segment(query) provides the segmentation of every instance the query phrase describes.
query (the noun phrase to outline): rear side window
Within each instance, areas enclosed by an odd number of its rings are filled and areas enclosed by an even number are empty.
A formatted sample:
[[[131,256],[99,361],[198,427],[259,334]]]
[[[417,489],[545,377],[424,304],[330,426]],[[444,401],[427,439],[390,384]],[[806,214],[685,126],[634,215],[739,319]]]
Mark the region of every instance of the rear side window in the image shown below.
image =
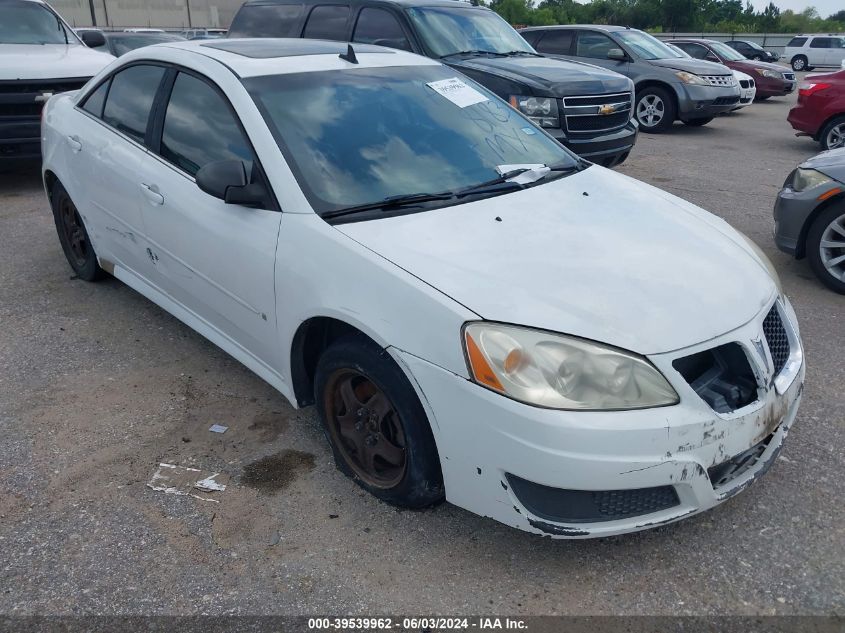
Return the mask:
[[[108,80],[104,82],[87,97],[81,108],[98,118],[102,118],[104,105],[110,82]]]
[[[807,41],[807,37],[793,37],[789,42],[786,47],[800,47],[804,46]]]
[[[607,59],[608,50],[621,47],[604,34],[594,32],[582,31],[578,35],[576,56],[599,59]]]
[[[552,30],[546,32],[535,47],[538,51],[543,53],[567,55],[571,53],[571,49],[574,36],[573,31],[563,30]]]
[[[362,43],[373,44],[410,51],[411,47],[397,18],[387,10],[367,7],[360,12],[354,31],[353,41]]]
[[[677,47],[681,49],[692,57],[698,59],[705,59],[709,51],[703,46],[691,43],[679,43],[673,42]]]
[[[350,11],[348,6],[330,5],[324,5],[316,7],[311,11],[302,36],[306,38],[346,41],[347,37],[347,31],[346,26]]]
[[[143,143],[154,98],[165,71],[163,67],[146,65],[135,65],[119,72],[113,76],[103,112],[103,121],[137,141]]]
[[[188,74],[178,73],[165,114],[160,152],[164,158],[192,176],[202,167],[211,162],[226,160],[241,160],[246,164],[246,174],[251,174],[253,159],[252,151],[241,130],[233,113],[222,96],[206,82]]]
[[[281,4],[283,5],[243,6],[236,15],[229,31],[229,37],[284,37],[297,36],[296,27],[303,12],[303,6],[298,4]]]

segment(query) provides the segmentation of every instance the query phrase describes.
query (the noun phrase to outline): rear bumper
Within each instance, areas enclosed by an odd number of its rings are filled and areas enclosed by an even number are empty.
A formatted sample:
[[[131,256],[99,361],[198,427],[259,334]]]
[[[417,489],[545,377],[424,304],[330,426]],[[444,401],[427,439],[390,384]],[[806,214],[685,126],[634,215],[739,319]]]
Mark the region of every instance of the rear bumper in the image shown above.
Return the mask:
[[[2,117],[0,121],[0,164],[22,160],[37,158],[41,157],[40,136],[40,117]]]
[[[822,113],[819,109],[807,107],[807,105],[800,102],[790,110],[788,114],[787,119],[793,129],[816,138],[821,124],[824,120]]]
[[[624,160],[635,144],[638,133],[638,124],[632,119],[623,127],[614,131],[594,136],[568,133],[561,129],[552,129],[546,130],[562,144],[575,153],[588,160],[608,166],[612,166]]]

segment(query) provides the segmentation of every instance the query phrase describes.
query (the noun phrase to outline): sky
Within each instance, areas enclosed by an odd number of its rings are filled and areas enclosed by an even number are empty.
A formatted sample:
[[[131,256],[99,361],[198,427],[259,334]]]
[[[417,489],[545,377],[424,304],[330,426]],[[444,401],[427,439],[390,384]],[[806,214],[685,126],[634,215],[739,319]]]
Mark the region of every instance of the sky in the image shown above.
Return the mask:
[[[774,0],[775,5],[779,7],[782,11],[789,9],[797,13],[802,11],[808,6],[814,6],[817,10],[821,17],[825,18],[845,7],[843,0]],[[752,0],[752,3],[756,10],[760,11],[768,5],[768,0]]]

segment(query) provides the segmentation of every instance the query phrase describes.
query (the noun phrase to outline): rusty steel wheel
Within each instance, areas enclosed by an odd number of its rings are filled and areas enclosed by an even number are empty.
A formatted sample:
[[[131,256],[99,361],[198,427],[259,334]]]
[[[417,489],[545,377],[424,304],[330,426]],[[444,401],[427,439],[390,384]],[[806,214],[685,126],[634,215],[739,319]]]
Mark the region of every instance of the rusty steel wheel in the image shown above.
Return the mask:
[[[78,277],[86,281],[94,281],[103,277],[105,273],[100,267],[83,220],[76,206],[60,182],[56,182],[53,186],[50,197],[56,229],[65,255],[70,265]]]
[[[389,398],[367,377],[355,370],[339,369],[331,374],[324,392],[326,417],[331,438],[346,461],[358,477],[368,484],[378,488],[393,488],[401,482],[405,474],[407,462],[405,436],[400,418]]]
[[[363,335],[351,333],[338,338],[319,354],[314,377],[314,399],[338,469],[376,497],[388,503],[407,508],[423,508],[439,503],[444,499],[443,479],[437,447],[425,410],[409,378],[387,351]]]

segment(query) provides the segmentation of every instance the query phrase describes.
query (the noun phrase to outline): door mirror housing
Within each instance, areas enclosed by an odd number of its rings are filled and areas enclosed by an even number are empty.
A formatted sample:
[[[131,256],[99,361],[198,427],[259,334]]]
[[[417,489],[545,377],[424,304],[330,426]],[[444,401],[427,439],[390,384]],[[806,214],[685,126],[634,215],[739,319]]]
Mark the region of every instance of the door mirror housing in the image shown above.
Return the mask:
[[[244,162],[236,160],[215,161],[202,167],[196,174],[196,184],[204,192],[229,204],[260,208],[264,208],[267,203],[268,193],[264,184],[260,182],[250,183],[247,176]]]
[[[610,48],[607,53],[607,58],[612,60],[623,61],[627,61],[628,57],[626,53],[620,48]]]
[[[98,48],[106,45],[106,40],[104,34],[100,31],[83,31],[80,35],[80,37],[84,43],[90,48]]]

